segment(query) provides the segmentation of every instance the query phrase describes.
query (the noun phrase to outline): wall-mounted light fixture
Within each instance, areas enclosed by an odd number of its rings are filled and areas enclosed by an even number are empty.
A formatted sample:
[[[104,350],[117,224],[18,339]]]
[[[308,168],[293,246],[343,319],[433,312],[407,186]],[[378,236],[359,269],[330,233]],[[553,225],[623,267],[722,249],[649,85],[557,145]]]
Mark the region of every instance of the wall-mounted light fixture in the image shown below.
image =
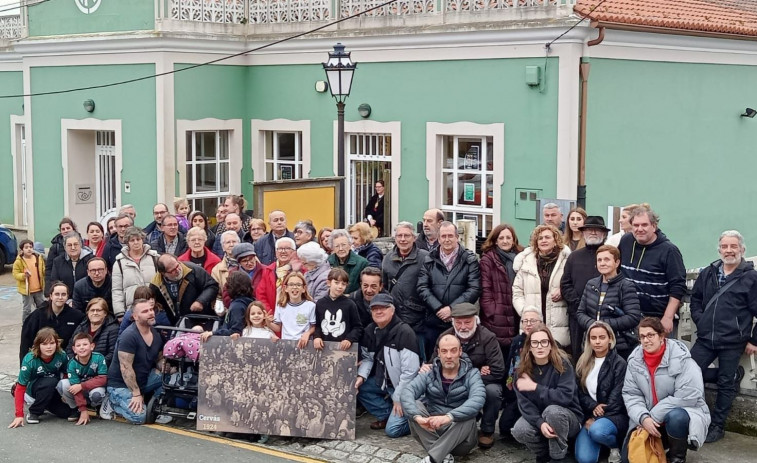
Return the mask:
[[[757,114],[757,110],[750,108],[746,107],[745,112],[740,116],[743,117],[754,118]]]
[[[92,99],[88,99],[83,102],[83,106],[86,112],[92,113],[95,109],[95,103]]]
[[[315,88],[316,92],[321,93],[325,93],[328,89],[328,83],[325,81],[316,81],[315,84]]]
[[[361,117],[366,118],[370,117],[371,111],[371,107],[368,103],[363,103],[358,106],[358,111]]]

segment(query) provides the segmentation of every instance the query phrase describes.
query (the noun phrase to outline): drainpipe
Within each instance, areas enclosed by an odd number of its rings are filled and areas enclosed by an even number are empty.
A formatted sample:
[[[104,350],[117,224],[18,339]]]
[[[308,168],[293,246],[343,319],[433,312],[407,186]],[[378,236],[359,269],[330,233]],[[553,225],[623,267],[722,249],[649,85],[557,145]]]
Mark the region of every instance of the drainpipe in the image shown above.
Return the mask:
[[[579,69],[581,84],[581,102],[579,120],[580,124],[578,166],[577,205],[585,209],[586,205],[586,139],[588,88],[588,82],[590,70],[590,64],[587,57],[582,59]]]
[[[592,22],[592,27],[594,27],[598,29],[598,37],[595,39],[591,40],[587,42],[587,46],[591,47],[592,46],[599,45],[604,40],[605,34],[605,27],[603,26],[599,26],[594,22]]]

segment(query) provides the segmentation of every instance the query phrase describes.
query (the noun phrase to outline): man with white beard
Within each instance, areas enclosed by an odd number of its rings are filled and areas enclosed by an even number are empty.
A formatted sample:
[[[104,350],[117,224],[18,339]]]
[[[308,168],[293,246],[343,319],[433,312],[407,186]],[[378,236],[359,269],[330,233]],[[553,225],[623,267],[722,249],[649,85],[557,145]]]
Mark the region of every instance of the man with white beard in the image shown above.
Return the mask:
[[[439,340],[448,334],[453,334],[461,343],[463,353],[467,355],[473,367],[479,369],[486,391],[486,400],[483,410],[478,441],[478,445],[482,448],[489,448],[494,444],[493,435],[502,400],[502,380],[505,374],[504,359],[496,337],[490,330],[480,324],[478,313],[478,307],[470,303],[459,303],[451,307],[452,327],[441,334]],[[429,370],[432,365],[424,365],[420,372]],[[439,351],[438,340],[434,353]]]
[[[600,216],[588,216],[585,220],[583,226],[579,228],[582,233],[586,246],[573,252],[567,257],[561,282],[561,294],[567,303],[568,307],[570,338],[571,344],[570,348],[574,361],[581,355],[583,340],[583,331],[577,322],[576,315],[586,285],[589,280],[600,275],[596,267],[596,254],[599,247],[603,245],[610,230],[605,226],[604,219]]]

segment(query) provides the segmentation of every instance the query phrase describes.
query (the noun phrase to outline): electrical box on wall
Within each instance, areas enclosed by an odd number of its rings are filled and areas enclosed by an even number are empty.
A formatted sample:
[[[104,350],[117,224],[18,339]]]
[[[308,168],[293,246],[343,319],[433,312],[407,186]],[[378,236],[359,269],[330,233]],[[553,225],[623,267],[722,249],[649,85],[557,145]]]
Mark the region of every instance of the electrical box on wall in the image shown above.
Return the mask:
[[[540,86],[542,77],[542,70],[541,66],[535,65],[526,65],[525,75],[526,85],[533,87]]]
[[[535,220],[533,212],[537,201],[541,197],[542,191],[541,189],[515,189],[515,219]]]

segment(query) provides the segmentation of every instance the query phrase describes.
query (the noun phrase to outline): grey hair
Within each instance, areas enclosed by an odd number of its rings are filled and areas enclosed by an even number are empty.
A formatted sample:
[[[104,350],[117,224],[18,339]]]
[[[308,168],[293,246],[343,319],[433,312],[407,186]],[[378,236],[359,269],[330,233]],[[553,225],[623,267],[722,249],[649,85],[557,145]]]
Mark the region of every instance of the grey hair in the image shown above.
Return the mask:
[[[455,233],[458,234],[459,234],[459,230],[456,224],[452,222],[448,221],[444,221],[439,225],[439,229],[441,229],[443,227],[447,227],[451,226],[454,227]]]
[[[727,230],[722,232],[718,240],[718,244],[724,237],[732,237],[737,238],[740,247],[742,248],[743,252],[745,252],[746,248],[742,234],[736,230]]]
[[[537,314],[537,318],[541,321],[543,322],[543,316],[541,310],[535,306],[531,305],[529,305],[524,308],[521,314],[521,319],[527,313],[532,313],[530,312]]]
[[[127,217],[133,226],[134,222],[132,218],[129,214],[124,213],[120,213],[116,218],[115,220],[116,222],[121,220]]]
[[[560,209],[559,205],[558,205],[555,203],[552,202],[544,204],[542,210],[551,209]]]
[[[128,209],[132,209],[136,210],[136,208],[131,204],[125,204],[119,208],[119,214],[124,212],[124,211]]]
[[[296,244],[294,240],[293,239],[286,236],[277,239],[276,242],[276,246],[280,242],[289,243],[294,251],[296,248]]]
[[[221,243],[223,243],[224,239],[225,236],[229,236],[233,235],[237,240],[237,242],[241,242],[239,236],[236,231],[232,230],[227,230],[221,234]]]
[[[83,242],[81,237],[76,231],[68,233],[67,234],[63,236],[63,243],[65,244],[68,240],[72,238],[76,238],[81,246]]]
[[[191,227],[187,232],[185,237],[187,240],[191,237],[195,235],[197,235],[202,236],[204,241],[207,240],[207,234],[203,228],[197,227]]]
[[[396,235],[397,232],[399,228],[405,228],[409,229],[413,236],[417,238],[417,234],[415,231],[415,226],[411,223],[407,221],[400,221],[394,228],[394,234]]]
[[[336,238],[343,237],[347,238],[348,242],[351,247],[352,243],[352,239],[349,233],[344,229],[334,229],[329,237],[329,248],[334,249],[334,241]]]
[[[658,214],[654,212],[651,208],[638,207],[632,211],[629,222],[632,224],[633,223],[633,219],[639,216],[646,215],[652,225],[656,227],[658,224],[660,219]]]
[[[297,254],[300,259],[304,262],[312,262],[319,266],[327,260],[328,256],[324,250],[316,243],[311,241],[304,244],[297,249]]]
[[[302,230],[307,232],[311,234],[311,239],[316,238],[317,232],[317,231],[313,225],[312,222],[305,220],[298,222],[295,226],[293,230]]]
[[[128,227],[124,233],[124,242],[128,243],[132,238],[138,237],[144,242],[146,236],[144,232],[139,228],[135,226],[130,226],[132,227]]]

